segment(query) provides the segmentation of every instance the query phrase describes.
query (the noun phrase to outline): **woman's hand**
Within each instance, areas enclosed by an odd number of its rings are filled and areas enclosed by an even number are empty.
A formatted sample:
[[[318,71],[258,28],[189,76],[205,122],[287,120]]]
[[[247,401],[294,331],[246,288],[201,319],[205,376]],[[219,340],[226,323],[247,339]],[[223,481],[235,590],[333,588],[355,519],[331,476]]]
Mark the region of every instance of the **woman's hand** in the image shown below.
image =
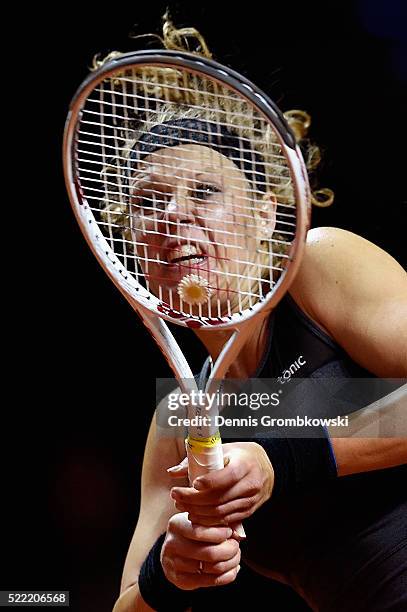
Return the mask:
[[[225,461],[225,467],[196,478],[193,484],[193,488],[181,487],[174,487],[171,492],[176,508],[181,512],[187,512],[189,520],[194,524],[211,526],[216,525],[226,525],[239,523],[250,516],[263,504],[269,499],[272,493],[274,482],[274,470],[266,453],[261,446],[253,442],[238,442],[223,445]],[[186,458],[180,465],[168,470],[169,474],[174,477],[186,476],[188,464]]]
[[[233,582],[240,568],[240,550],[238,542],[234,539],[230,539],[232,535],[232,529],[228,527],[213,527],[193,526],[187,517],[187,513],[180,513],[173,516],[169,519],[166,537],[161,550],[161,563],[167,579],[181,589],[190,590],[202,587],[220,586]]]

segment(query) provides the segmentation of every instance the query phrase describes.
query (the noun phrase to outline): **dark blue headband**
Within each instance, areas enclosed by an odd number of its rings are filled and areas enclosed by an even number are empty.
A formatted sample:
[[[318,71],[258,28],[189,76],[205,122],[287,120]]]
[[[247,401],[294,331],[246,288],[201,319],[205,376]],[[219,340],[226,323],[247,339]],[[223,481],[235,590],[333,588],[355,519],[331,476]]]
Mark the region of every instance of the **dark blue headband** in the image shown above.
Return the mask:
[[[198,144],[207,145],[233,161],[244,173],[253,186],[261,191],[265,191],[264,168],[264,162],[259,154],[254,151],[247,140],[236,135],[224,127],[213,122],[192,118],[182,118],[154,125],[150,131],[143,133],[134,146],[130,156],[130,161],[136,163],[148,155],[161,148],[177,146],[184,144]]]

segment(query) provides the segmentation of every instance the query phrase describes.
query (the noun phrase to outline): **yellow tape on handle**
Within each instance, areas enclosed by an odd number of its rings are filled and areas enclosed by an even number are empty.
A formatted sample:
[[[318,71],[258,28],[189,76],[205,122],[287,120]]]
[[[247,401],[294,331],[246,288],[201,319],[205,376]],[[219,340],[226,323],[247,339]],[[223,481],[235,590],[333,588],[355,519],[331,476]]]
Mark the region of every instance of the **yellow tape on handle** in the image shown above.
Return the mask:
[[[187,447],[194,453],[199,453],[204,451],[204,450],[212,448],[221,443],[221,439],[219,430],[213,435],[206,438],[196,438],[188,436],[185,441]]]

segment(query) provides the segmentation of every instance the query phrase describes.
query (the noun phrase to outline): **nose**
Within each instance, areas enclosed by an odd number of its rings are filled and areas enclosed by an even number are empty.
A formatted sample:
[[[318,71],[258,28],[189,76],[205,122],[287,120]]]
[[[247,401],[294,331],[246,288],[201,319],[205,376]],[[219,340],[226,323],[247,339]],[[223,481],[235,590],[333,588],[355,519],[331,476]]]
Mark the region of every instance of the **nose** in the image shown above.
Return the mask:
[[[166,218],[170,221],[181,223],[190,223],[194,221],[194,203],[193,199],[189,197],[187,188],[178,188],[173,193],[169,199],[166,208]]]

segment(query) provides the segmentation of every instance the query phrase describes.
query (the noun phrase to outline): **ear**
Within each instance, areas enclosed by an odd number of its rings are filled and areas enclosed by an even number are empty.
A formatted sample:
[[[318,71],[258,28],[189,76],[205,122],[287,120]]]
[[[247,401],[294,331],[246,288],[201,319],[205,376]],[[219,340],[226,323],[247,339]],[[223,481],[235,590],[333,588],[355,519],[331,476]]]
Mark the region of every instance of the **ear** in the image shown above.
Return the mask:
[[[260,240],[270,239],[275,229],[276,222],[277,200],[276,196],[272,193],[268,191],[256,204],[255,216],[258,227],[258,236]]]

